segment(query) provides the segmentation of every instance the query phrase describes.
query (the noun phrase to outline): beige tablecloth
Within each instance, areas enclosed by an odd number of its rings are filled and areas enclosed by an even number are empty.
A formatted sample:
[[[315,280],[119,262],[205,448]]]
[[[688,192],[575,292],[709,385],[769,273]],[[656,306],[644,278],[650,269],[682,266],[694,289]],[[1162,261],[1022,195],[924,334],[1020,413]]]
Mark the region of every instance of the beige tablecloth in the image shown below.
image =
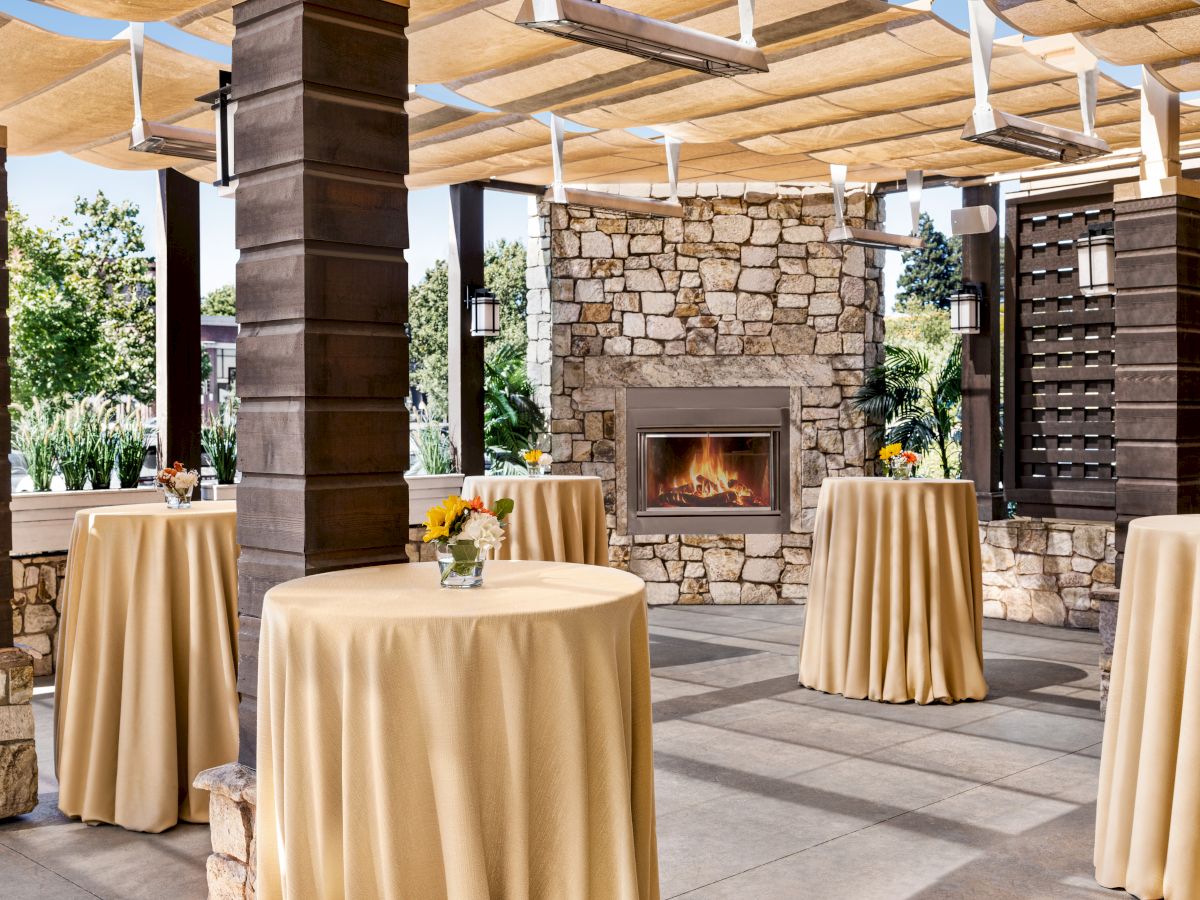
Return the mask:
[[[857,699],[925,703],[985,698],[987,692],[982,659],[982,580],[974,482],[945,480],[897,481],[879,478],[829,478],[823,482],[818,506],[810,588],[800,661],[800,684]]]
[[[648,644],[643,581],[615,569],[540,562],[493,561],[486,564],[484,587],[472,590],[439,590],[435,563],[382,566],[322,574],[279,585],[267,594],[261,631],[258,712],[258,897],[268,898],[369,898],[521,898],[653,900],[658,894],[653,788]]]
[[[538,560],[579,563],[593,565],[608,565],[608,544],[603,495],[599,478],[587,476],[500,477],[467,476],[462,493],[467,498],[479,495],[489,505],[499,498],[508,497],[514,500],[515,506],[505,541],[496,552],[496,559]]]
[[[1095,860],[1097,880],[1106,887],[1123,887],[1141,899],[1194,900],[1200,896],[1200,516],[1163,516],[1138,519],[1131,523],[1125,550],[1111,680],[1105,723],[1098,796]]]
[[[88,822],[107,822],[137,831],[159,832],[183,821],[208,822],[208,794],[191,786],[201,770],[236,760],[238,753],[236,668],[237,656],[237,573],[236,514],[233,502],[195,503],[190,510],[168,510],[164,504],[84,509],[76,514],[69,552],[61,619],[55,691],[56,759],[60,811]]]

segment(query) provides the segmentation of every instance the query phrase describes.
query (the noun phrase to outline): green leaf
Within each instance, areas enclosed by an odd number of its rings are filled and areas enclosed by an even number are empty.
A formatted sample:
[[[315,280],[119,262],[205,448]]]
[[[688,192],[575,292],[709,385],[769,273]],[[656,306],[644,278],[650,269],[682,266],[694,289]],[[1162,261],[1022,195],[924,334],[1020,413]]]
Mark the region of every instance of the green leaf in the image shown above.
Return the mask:
[[[495,501],[492,508],[498,520],[503,521],[507,516],[511,514],[515,506],[514,501],[509,498],[502,498]]]

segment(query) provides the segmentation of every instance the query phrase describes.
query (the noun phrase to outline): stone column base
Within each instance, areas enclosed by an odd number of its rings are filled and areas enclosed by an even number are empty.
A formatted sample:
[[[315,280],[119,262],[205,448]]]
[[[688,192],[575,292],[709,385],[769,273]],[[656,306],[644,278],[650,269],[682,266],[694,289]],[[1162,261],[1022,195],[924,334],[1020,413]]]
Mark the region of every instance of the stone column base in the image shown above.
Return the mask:
[[[1116,634],[1119,590],[1112,588],[1093,591],[1092,597],[1099,610],[1099,630],[1102,642],[1099,666],[1100,667],[1101,687],[1100,708],[1103,713],[1106,709],[1111,677],[1112,660]]]
[[[38,803],[38,771],[34,733],[34,720],[31,702],[33,694],[33,660],[27,653],[15,648],[0,649],[0,819],[32,812]]]
[[[256,802],[256,771],[239,763],[231,763],[203,771],[195,779],[194,786],[210,792],[210,832],[213,852],[207,861],[208,900],[254,900],[256,893],[256,847],[254,834]]]

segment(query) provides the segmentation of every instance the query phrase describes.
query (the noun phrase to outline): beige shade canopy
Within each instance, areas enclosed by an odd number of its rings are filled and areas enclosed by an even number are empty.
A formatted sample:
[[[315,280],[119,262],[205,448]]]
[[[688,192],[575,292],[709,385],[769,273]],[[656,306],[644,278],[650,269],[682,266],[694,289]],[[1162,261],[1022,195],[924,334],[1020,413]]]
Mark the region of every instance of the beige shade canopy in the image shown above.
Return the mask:
[[[514,26],[521,0],[412,0],[409,25],[410,80],[438,84],[489,110],[468,109],[415,95],[408,101],[413,188],[492,177],[543,185],[552,179],[549,129],[532,115],[551,111],[597,131],[567,134],[565,177],[571,182],[612,183],[666,180],[663,144],[624,130],[648,127],[684,142],[679,178],[683,181],[762,181],[826,179],[830,162],[849,165],[852,178],[900,178],[907,167],[957,177],[1031,168],[1031,158],[961,141],[960,131],[974,104],[968,36],[934,14],[928,0],[898,5],[879,0],[756,0],[754,34],[771,71],[719,79]],[[0,28],[0,50],[27,61],[0,90],[0,124],[8,124],[14,153],[64,149],[107,166],[153,168],[175,162],[126,150],[130,114],[128,50],[123,41],[84,41],[53,35],[12,19]],[[1200,9],[1190,0],[986,0],[996,12],[1027,35],[1076,35],[1091,52],[1120,64],[1153,63],[1163,82],[1182,91],[1200,87]],[[1076,74],[1063,53],[1069,36],[1040,40],[1003,39],[995,45],[991,81],[993,100],[1003,110],[1070,128],[1080,128]],[[195,34],[226,44],[232,37],[232,0],[42,0],[81,15],[166,21]],[[203,127],[203,107],[191,99],[215,86],[217,66],[147,41],[147,92],[156,98],[151,117]],[[623,8],[725,36],[739,36],[738,0],[612,0]],[[1137,144],[1137,93],[1102,76],[1098,91],[1097,128],[1115,148]],[[1183,132],[1190,135],[1194,116],[1187,112]]]

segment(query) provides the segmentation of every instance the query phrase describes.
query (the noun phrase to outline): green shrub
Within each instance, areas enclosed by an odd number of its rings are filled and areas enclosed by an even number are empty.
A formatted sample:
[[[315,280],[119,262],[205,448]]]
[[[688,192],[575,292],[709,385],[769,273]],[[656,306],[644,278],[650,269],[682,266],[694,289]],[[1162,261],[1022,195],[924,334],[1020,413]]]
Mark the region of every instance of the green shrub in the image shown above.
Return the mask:
[[[67,409],[57,420],[54,432],[55,455],[67,490],[83,490],[87,482],[92,424],[89,420],[89,415],[82,403],[77,402]]]
[[[238,402],[235,397],[231,396],[221,404],[218,414],[210,413],[201,430],[201,445],[216,473],[218,484],[234,484],[237,467],[237,442],[236,425]]]
[[[93,490],[101,490],[110,488],[116,454],[116,450],[112,425],[112,410],[110,404],[101,397],[91,397],[80,402],[80,414],[87,447],[87,467],[88,479]]]
[[[55,468],[55,416],[49,407],[40,400],[34,400],[26,407],[14,406],[13,411],[14,424],[13,445],[25,458],[27,470],[32,480],[34,491],[49,491]]]
[[[132,402],[120,409],[114,423],[114,445],[117,473],[121,488],[133,488],[137,487],[146,454],[145,430],[146,424],[143,408]]]

